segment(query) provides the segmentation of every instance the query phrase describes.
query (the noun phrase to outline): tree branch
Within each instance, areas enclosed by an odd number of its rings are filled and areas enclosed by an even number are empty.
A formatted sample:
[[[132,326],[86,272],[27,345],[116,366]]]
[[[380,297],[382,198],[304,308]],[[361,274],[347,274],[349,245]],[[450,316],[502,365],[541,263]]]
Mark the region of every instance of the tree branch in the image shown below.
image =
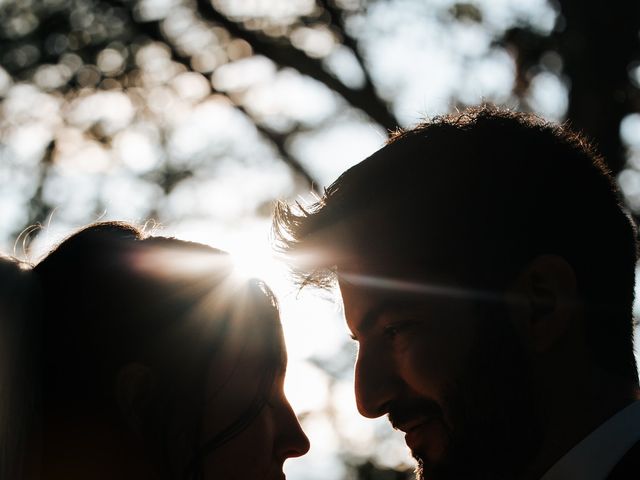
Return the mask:
[[[286,164],[296,173],[302,177],[313,191],[318,193],[320,184],[306,168],[295,158],[287,151],[285,144],[285,138],[277,135],[258,123],[245,108],[237,103],[231,98],[223,92],[219,92],[214,90],[214,92],[225,96],[230,102],[234,108],[250,119],[264,140],[271,144],[277,151],[282,161]],[[152,22],[137,23],[143,33],[151,39],[164,42],[169,46],[173,60],[187,67],[188,70],[192,71],[191,58],[179,52],[171,42],[164,36],[159,22]]]
[[[372,89],[355,90],[346,86],[322,67],[321,63],[288,44],[275,44],[259,33],[249,30],[226,17],[215,9],[209,0],[197,0],[198,11],[204,19],[221,25],[233,36],[244,40],[252,46],[255,52],[269,58],[280,66],[293,68],[302,74],[306,75],[320,82],[341,96],[351,105],[361,110],[389,131],[397,129],[398,122],[385,103],[381,101]]]
[[[365,61],[360,51],[358,40],[349,34],[346,28],[343,17],[342,11],[338,8],[329,0],[317,0],[317,4],[328,13],[331,23],[342,37],[343,45],[350,49],[354,55],[365,77],[365,85],[363,89],[371,95],[378,97]]]

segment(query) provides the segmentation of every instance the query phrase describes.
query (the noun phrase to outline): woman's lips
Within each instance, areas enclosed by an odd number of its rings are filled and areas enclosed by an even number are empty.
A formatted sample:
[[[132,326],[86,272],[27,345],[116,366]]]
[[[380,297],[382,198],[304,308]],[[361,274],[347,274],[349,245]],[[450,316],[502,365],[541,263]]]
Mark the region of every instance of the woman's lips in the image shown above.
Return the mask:
[[[285,480],[286,478],[286,476],[282,470],[281,470],[274,472],[274,474],[269,476],[268,475],[269,480]]]

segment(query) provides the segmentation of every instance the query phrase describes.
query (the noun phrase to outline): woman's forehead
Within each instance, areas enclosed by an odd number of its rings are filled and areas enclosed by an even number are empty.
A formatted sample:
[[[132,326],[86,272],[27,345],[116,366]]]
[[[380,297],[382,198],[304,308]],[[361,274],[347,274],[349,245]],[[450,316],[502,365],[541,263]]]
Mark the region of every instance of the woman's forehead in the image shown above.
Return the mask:
[[[229,329],[219,350],[213,354],[210,367],[212,377],[223,377],[230,374],[251,375],[260,376],[265,370],[278,371],[286,369],[287,357],[282,328],[280,322],[267,319],[254,319],[254,321],[240,325],[236,324]]]

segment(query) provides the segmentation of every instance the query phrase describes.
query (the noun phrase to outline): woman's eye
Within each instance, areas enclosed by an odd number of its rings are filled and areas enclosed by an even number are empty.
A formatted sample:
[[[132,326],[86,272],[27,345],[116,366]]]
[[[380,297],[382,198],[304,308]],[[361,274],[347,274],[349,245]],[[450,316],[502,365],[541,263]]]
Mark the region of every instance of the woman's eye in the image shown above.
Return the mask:
[[[278,388],[274,387],[265,400],[265,404],[273,409],[277,409],[282,403],[281,390],[280,392]]]
[[[274,395],[270,395],[265,398],[265,405],[270,408],[272,409],[276,409],[278,404],[277,399]]]

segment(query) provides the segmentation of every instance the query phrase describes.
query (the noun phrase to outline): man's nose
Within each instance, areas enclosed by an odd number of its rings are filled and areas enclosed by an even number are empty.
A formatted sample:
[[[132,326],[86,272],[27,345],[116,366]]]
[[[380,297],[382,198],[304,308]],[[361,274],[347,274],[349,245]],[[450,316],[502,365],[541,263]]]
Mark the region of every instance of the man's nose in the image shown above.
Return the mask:
[[[308,438],[304,432],[290,404],[285,401],[278,419],[280,429],[277,441],[277,455],[282,462],[288,458],[299,457],[305,455],[310,450],[310,443]]]
[[[355,390],[357,407],[360,414],[368,418],[376,418],[388,413],[390,402],[397,396],[401,382],[395,371],[393,359],[376,349],[361,346],[359,350],[355,368]]]

